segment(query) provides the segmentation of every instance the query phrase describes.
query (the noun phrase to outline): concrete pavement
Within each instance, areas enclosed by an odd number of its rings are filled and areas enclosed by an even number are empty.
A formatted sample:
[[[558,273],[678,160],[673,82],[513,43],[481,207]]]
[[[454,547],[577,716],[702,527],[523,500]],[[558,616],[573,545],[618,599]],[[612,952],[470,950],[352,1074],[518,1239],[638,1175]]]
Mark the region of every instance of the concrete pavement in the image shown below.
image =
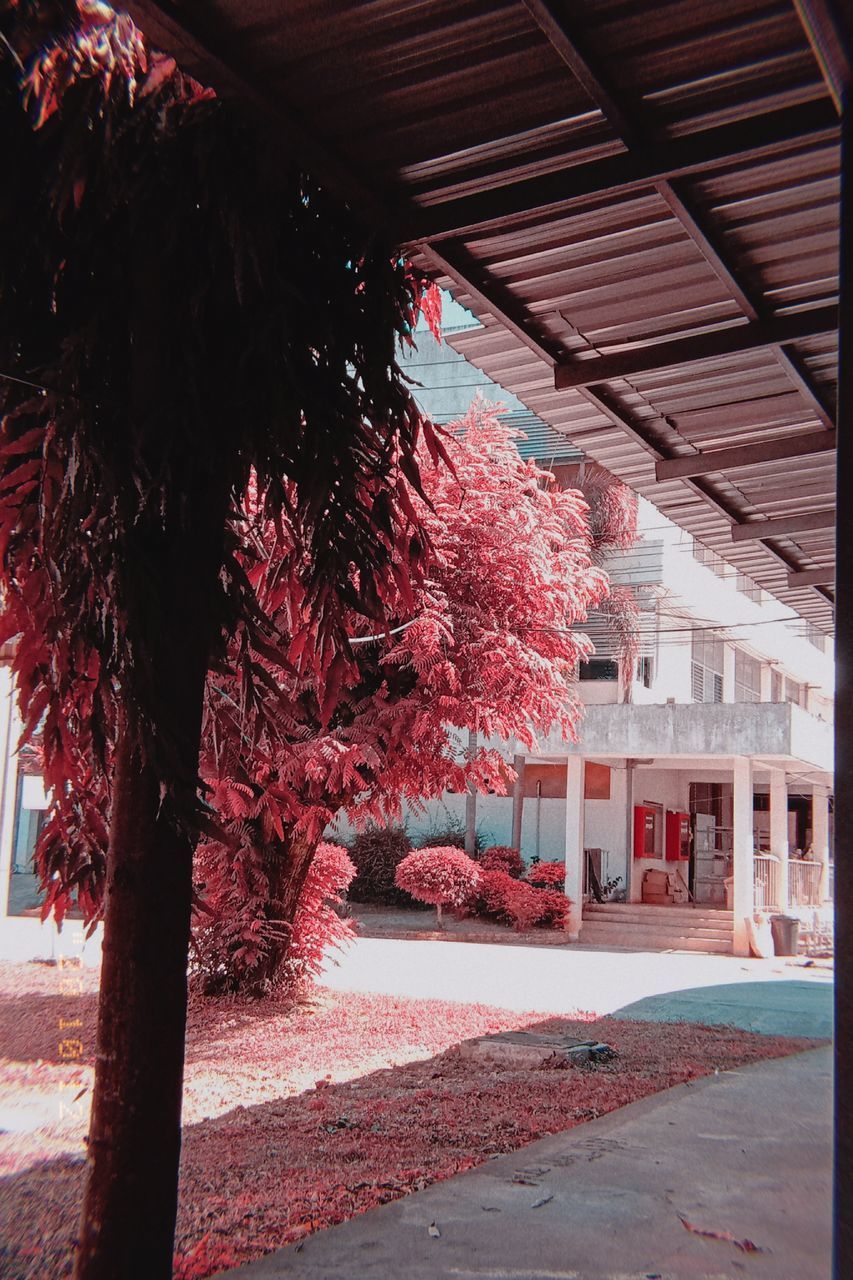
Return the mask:
[[[253,1280],[440,1280],[763,1280],[826,1280],[830,1270],[831,1051],[826,1048],[725,1073],[678,1087],[486,1163],[477,1169],[362,1215],[228,1274]],[[736,1241],[753,1243],[760,1252],[739,1247]]]
[[[569,1015],[576,1013],[614,1014],[656,1020],[687,1020],[713,1024],[728,1024],[772,1034],[829,1037],[832,1027],[832,976],[826,969],[801,967],[782,958],[764,960],[680,952],[609,951],[573,945],[541,947],[458,942],[359,938],[327,963],[320,981],[334,989],[479,1003],[523,1011]]]

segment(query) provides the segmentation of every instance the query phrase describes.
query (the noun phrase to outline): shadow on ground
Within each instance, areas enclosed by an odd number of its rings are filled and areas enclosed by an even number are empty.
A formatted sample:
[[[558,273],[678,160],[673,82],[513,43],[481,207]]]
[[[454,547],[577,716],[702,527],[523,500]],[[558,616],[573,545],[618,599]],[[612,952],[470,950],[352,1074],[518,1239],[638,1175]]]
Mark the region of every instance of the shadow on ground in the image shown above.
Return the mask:
[[[708,1028],[686,1023],[663,1023],[651,1035],[646,1022],[607,1018],[581,1023],[550,1017],[529,1025],[533,1029],[606,1040],[618,1048],[618,1058],[593,1068],[496,1067],[449,1052],[335,1085],[322,1080],[312,1089],[251,1107],[237,1106],[226,1113],[184,1129],[178,1247],[187,1256],[206,1235],[210,1252],[189,1275],[208,1276],[465,1170],[501,1154],[517,1152],[519,1185],[535,1188],[538,1176],[519,1149],[542,1136],[562,1132],[681,1082],[813,1046],[814,1041],[775,1039],[726,1028]],[[64,1157],[37,1163],[0,1181],[0,1273],[9,1280],[57,1280],[68,1275],[84,1170],[80,1159]]]
[[[613,1014],[615,1018],[659,1022],[688,1022],[736,1027],[749,1031],[778,1036],[807,1036],[830,1039],[833,1028],[833,983],[825,979],[815,978],[809,980],[795,979],[770,982],[741,982],[676,991],[647,997],[624,1006]]]

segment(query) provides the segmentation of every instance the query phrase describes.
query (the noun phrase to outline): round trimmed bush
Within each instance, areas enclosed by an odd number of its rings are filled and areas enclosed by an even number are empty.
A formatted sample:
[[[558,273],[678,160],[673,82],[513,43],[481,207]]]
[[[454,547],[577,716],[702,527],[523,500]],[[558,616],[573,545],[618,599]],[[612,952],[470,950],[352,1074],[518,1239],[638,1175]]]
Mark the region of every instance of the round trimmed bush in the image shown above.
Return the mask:
[[[462,908],[475,894],[480,882],[480,871],[476,863],[458,848],[451,846],[441,846],[416,850],[407,855],[397,867],[395,878],[396,885],[419,901],[436,906],[439,923],[443,906]]]

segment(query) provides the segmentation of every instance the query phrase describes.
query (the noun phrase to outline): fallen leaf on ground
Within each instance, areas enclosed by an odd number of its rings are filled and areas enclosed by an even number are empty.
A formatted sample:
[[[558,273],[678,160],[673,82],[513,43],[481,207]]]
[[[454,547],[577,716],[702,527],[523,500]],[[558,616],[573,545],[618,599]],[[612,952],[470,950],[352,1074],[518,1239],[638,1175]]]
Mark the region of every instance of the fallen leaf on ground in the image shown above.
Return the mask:
[[[680,1216],[681,1223],[688,1231],[701,1237],[730,1243],[744,1252],[751,1253],[758,1253],[766,1251],[761,1247],[748,1239],[737,1239],[731,1232],[700,1228]]]

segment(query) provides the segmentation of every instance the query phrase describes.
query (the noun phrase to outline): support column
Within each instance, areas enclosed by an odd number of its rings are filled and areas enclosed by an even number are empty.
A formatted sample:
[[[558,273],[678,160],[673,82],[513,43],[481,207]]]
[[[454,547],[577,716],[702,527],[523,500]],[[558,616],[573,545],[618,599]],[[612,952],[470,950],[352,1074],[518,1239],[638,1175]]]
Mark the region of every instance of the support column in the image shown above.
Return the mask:
[[[15,829],[15,815],[17,788],[18,755],[15,749],[21,726],[15,702],[11,669],[7,664],[0,667],[0,921],[7,916]]]
[[[474,857],[476,849],[477,790],[473,783],[469,782],[466,793],[465,816],[465,833],[464,850],[469,857]],[[467,759],[472,760],[476,755],[478,747],[478,736],[476,731],[468,730]]]
[[[516,780],[513,786],[512,803],[512,825],[511,844],[517,851],[521,851],[523,811],[525,787],[525,762],[527,758],[523,755],[515,754],[513,757],[512,766],[516,774]]]
[[[734,757],[733,765],[733,875],[734,955],[749,956],[749,943],[746,920],[752,917],[754,908],[754,861],[752,760],[746,757]]]
[[[821,863],[821,870],[819,900],[822,904],[829,898],[829,807],[827,790],[824,786],[812,785],[812,836],[813,858]]]
[[[779,870],[779,898],[778,907],[785,912],[789,907],[789,897],[788,797],[785,771],[781,769],[770,770],[770,851],[780,859]]]
[[[565,875],[565,892],[571,903],[567,919],[566,928],[570,941],[578,941],[582,919],[584,852],[584,759],[578,755],[569,755],[567,759]]]
[[[736,699],[735,679],[736,665],[736,650],[733,644],[727,642],[724,644],[723,703],[734,703]]]
[[[842,141],[841,254],[837,476],[837,490],[841,497],[836,510],[836,557],[835,824],[835,1049],[834,1239],[833,1278],[839,1280],[853,1276],[853,1056],[849,1049],[853,1036],[853,822],[853,503],[846,500],[853,461],[853,230],[853,93],[848,85],[842,87]],[[850,47],[853,36],[853,21],[846,6],[838,6],[834,12],[841,29],[841,47]]]
[[[633,863],[634,845],[634,773],[635,767],[633,759],[627,758],[626,763],[625,776],[626,780],[625,797],[625,818],[626,822],[625,837],[626,852],[624,885],[626,903],[634,900],[635,881]]]

